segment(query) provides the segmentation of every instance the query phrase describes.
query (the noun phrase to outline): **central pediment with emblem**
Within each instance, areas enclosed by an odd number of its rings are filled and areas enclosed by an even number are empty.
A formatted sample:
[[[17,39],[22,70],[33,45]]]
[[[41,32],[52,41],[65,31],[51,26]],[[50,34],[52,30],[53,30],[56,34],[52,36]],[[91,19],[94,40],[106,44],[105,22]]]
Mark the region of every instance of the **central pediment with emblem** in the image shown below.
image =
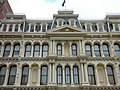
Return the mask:
[[[67,32],[65,33],[69,32],[67,33],[72,32],[86,32],[86,30],[76,27],[74,27],[66,25],[67,26],[63,26],[52,29],[47,31],[47,33],[53,33],[51,32],[55,33],[53,32],[60,32],[58,33],[63,32]]]

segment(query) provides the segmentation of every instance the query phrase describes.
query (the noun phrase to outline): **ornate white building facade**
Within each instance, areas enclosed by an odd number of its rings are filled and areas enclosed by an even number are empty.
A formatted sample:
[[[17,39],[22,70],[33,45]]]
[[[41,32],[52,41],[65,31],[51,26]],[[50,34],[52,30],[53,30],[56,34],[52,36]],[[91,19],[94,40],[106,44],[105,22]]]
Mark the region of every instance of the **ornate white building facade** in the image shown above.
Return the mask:
[[[0,90],[62,90],[120,90],[120,15],[107,15],[104,20],[78,20],[78,14],[74,14],[73,11],[58,11],[58,14],[53,14],[53,20],[27,20],[24,15],[7,15],[4,19],[0,20]]]

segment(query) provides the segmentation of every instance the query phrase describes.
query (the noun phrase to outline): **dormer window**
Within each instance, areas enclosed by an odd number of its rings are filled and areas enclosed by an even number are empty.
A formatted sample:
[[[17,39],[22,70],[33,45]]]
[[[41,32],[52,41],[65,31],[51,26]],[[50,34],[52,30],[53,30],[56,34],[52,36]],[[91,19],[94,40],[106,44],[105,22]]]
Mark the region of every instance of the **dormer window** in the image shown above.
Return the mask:
[[[64,20],[62,19],[58,19],[57,21],[57,25],[58,27],[63,25],[64,24]]]
[[[34,32],[34,25],[31,25],[31,27],[30,32]]]
[[[62,21],[59,21],[59,26],[62,26]]]
[[[47,26],[43,25],[42,30],[42,32],[46,32],[46,27]]]
[[[6,31],[7,27],[6,23],[5,25],[4,23],[3,30],[4,31]]]
[[[15,25],[15,30],[17,33],[18,29],[18,25],[19,24]]]
[[[71,24],[71,26],[74,26],[74,22],[75,23],[72,19]]]
[[[94,22],[92,25],[93,32],[94,30],[96,33],[97,29],[97,26]]]
[[[68,22],[69,20],[69,25],[74,26],[76,26],[76,20],[74,19],[69,19]]]
[[[13,26],[14,25],[10,24],[9,29],[10,33],[12,30]]]

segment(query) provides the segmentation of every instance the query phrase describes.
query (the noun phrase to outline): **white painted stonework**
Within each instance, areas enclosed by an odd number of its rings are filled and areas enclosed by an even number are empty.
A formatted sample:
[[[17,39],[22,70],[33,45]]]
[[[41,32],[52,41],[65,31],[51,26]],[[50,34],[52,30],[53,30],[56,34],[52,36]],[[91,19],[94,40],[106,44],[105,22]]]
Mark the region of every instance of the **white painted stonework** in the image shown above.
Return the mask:
[[[0,85],[0,90],[120,90],[120,57],[119,53],[120,47],[120,15],[107,15],[104,20],[78,20],[78,14],[73,14],[73,11],[59,11],[58,14],[53,14],[53,20],[27,20],[24,15],[9,15],[5,18],[0,21],[0,50],[1,48],[0,55],[0,68],[6,67],[5,75],[4,77],[3,84]],[[23,67],[27,65],[29,70],[28,75],[28,80],[26,85],[21,85],[22,81]],[[9,85],[10,71],[12,66],[16,66],[15,81],[13,85]],[[41,80],[42,80],[41,75],[43,66],[47,66],[47,83],[44,85],[42,85]],[[94,68],[94,78],[95,83],[91,84],[88,73],[88,67],[91,66]],[[60,65],[62,68],[62,82],[58,84],[57,71],[57,67]],[[109,75],[107,70],[108,66],[111,66],[113,70],[114,83],[111,83]],[[65,68],[70,67],[70,83],[66,83]],[[78,83],[75,83],[74,76],[74,66],[78,67]],[[14,53],[15,45],[20,45],[19,51],[19,55],[16,57],[14,57]],[[27,44],[31,46],[30,51],[30,55],[27,57],[25,53]],[[5,49],[7,45],[10,45],[10,51],[9,56],[5,56]],[[107,49],[103,50],[103,44],[108,45],[108,51],[109,53],[107,57],[105,53]],[[100,56],[96,56],[95,45],[99,45],[99,50]],[[46,52],[48,51],[47,55],[44,56],[43,49],[45,45],[49,46]],[[90,51],[91,55],[89,57],[87,54],[86,45],[90,45]],[[36,56],[35,55],[35,45],[39,45],[39,49],[36,50],[40,55]],[[58,45],[61,45],[61,49],[59,51],[57,48]],[[118,48],[115,52],[115,45],[118,45]],[[73,48],[72,45],[76,45],[76,49]],[[10,26],[12,23],[12,30],[10,30]],[[2,75],[0,75],[0,78],[2,78]],[[31,26],[33,27],[31,30]]]

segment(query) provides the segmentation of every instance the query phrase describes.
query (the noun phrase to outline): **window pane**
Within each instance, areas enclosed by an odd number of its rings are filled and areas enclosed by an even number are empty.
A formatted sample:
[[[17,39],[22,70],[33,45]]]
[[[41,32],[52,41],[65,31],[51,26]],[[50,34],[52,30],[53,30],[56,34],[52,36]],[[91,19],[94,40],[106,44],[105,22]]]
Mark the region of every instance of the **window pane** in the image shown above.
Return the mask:
[[[95,85],[96,84],[95,77],[94,67],[92,66],[88,66],[87,70],[88,72],[88,78],[90,85]]]
[[[62,46],[63,45],[59,44],[57,46],[57,55],[60,56],[62,55]]]
[[[29,44],[25,46],[27,47],[24,49],[26,49],[25,52],[25,56],[27,57],[31,56],[31,45]]]
[[[10,69],[9,77],[8,84],[9,85],[14,85],[16,76],[16,70],[17,70],[16,66],[12,66]]]
[[[77,55],[77,48],[76,44],[72,44],[72,55],[75,56]]]
[[[13,57],[18,57],[19,56],[20,46],[21,45],[16,45],[15,44],[14,49]]]
[[[114,74],[112,66],[108,65],[107,68],[107,72],[110,85],[111,84],[115,84],[115,81]]]
[[[43,45],[42,52],[42,57],[46,57],[48,54],[48,45]]]
[[[62,84],[62,68],[63,67],[59,66],[57,68],[57,82],[58,84]]]
[[[22,70],[22,78],[21,85],[27,85],[28,81],[29,71],[29,67],[28,66],[24,66]]]
[[[65,68],[65,77],[66,81],[65,79],[66,83],[66,84],[70,84],[71,83],[70,78],[71,74],[70,76],[70,68],[71,67],[67,66]]]
[[[11,45],[9,44],[5,46],[5,49],[4,56],[8,57],[10,54]]]
[[[73,78],[74,76],[73,80],[74,78],[74,83],[77,84],[79,83],[79,79],[78,68],[79,67],[75,66],[73,68]]]
[[[119,58],[120,54],[120,45],[116,44],[115,43],[114,48],[116,56],[118,56]]]
[[[107,44],[104,44],[103,47],[103,52],[105,56],[109,56],[109,49]]]
[[[87,56],[91,56],[91,45],[87,44],[85,45],[86,53]]]
[[[6,70],[6,66],[2,66],[0,69],[0,85],[3,85],[5,78]]]
[[[94,45],[94,50],[95,56],[100,56],[100,46],[97,44]]]
[[[37,43],[34,47],[34,57],[38,57],[40,54],[40,45],[37,45]]]
[[[41,79],[40,84],[42,85],[46,85],[47,83],[48,71],[48,70],[47,66],[43,66],[41,69]]]

